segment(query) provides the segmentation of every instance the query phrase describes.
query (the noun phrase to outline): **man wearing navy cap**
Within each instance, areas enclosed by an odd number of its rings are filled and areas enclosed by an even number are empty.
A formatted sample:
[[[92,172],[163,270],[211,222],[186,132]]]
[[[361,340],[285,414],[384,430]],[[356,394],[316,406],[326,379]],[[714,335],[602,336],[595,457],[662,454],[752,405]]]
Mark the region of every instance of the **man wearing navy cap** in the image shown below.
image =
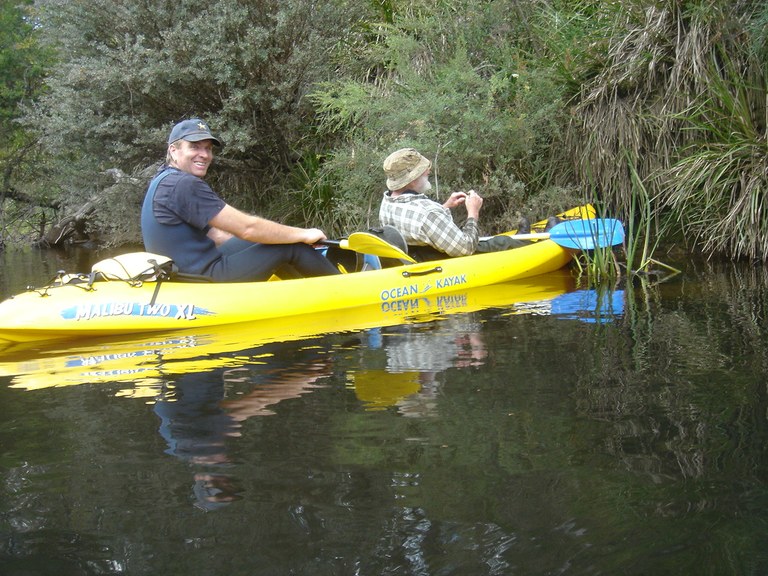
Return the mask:
[[[196,118],[177,123],[169,134],[166,162],[150,183],[144,201],[141,218],[142,233],[146,250],[170,257],[182,273],[207,276],[217,281],[227,282],[267,280],[280,266],[289,265],[301,275],[307,277],[339,273],[338,269],[311,246],[327,238],[320,229],[291,227],[243,212],[229,205],[215,193],[203,179],[213,159],[213,147],[223,145],[211,132],[206,122]]]

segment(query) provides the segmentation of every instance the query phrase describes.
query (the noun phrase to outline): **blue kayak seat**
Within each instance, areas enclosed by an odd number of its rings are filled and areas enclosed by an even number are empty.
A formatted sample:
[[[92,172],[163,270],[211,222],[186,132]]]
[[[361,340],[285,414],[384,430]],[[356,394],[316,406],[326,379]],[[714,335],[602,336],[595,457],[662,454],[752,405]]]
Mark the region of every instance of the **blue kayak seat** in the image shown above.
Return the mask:
[[[360,271],[375,270],[380,270],[382,267],[381,261],[378,256],[367,254],[363,254],[363,263]]]

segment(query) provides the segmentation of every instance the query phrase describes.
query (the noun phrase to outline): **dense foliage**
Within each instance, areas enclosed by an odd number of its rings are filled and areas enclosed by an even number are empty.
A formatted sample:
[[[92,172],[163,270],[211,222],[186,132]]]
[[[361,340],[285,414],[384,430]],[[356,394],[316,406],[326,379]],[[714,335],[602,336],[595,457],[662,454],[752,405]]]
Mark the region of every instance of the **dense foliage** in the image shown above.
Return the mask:
[[[579,151],[581,178],[587,178],[629,216],[633,209],[658,218],[669,231],[684,231],[689,240],[699,239],[705,252],[764,259],[768,258],[768,213],[761,200],[768,186],[766,135],[768,76],[765,64],[768,59],[767,2],[667,1],[659,2],[601,3],[597,19],[604,22],[605,38],[595,42],[596,49],[582,52],[581,89],[573,108],[574,126],[569,147]]]
[[[258,209],[261,195],[267,199],[281,194],[274,191],[299,156],[311,114],[302,96],[315,81],[325,79],[329,71],[322,56],[338,42],[354,16],[344,3],[315,3],[256,0],[211,3],[202,9],[196,2],[144,2],[101,0],[50,0],[38,3],[38,16],[44,24],[45,41],[57,50],[61,61],[48,78],[48,90],[29,119],[32,127],[42,133],[46,144],[57,157],[66,159],[68,175],[55,181],[73,207],[96,197],[101,226],[122,226],[127,214],[136,214],[149,172],[165,155],[165,140],[172,124],[181,119],[196,116],[204,117],[226,141],[225,153],[211,176],[213,184],[235,203],[246,209]],[[130,229],[122,230],[121,239],[137,238],[136,218]]]
[[[18,121],[22,114],[23,106],[33,101],[41,92],[46,69],[52,58],[36,41],[37,31],[34,20],[29,18],[25,11],[25,5],[30,4],[31,0],[12,2],[4,0],[0,6],[0,133],[2,137],[0,148],[0,247],[5,243],[5,235],[1,232],[9,227],[15,227],[28,216],[28,203],[37,204],[27,195],[31,190],[27,168],[37,157],[34,134],[24,130]]]
[[[761,201],[766,185],[766,2],[713,0],[604,2],[596,0],[433,0],[305,3],[299,0],[217,0],[202,6],[188,1],[38,0],[24,23],[37,22],[38,50],[55,49],[57,61],[27,112],[25,137],[40,139],[39,156],[3,185],[33,197],[38,220],[27,220],[30,234],[90,204],[87,235],[114,243],[138,239],[138,208],[149,176],[163,157],[166,132],[177,119],[203,115],[226,142],[209,179],[233,205],[292,223],[317,225],[334,235],[375,224],[383,181],[381,160],[396,147],[412,145],[434,160],[438,196],[470,186],[484,193],[483,226],[487,232],[513,224],[520,215],[538,217],[586,198],[632,223],[635,236],[682,231],[710,254],[768,258],[768,216]],[[3,17],[18,20],[22,13],[3,6]],[[2,106],[16,115],[12,103],[29,100],[14,96]],[[17,81],[22,68],[8,68],[6,75]]]
[[[457,188],[477,188],[487,198],[483,210],[485,225],[493,228],[515,223],[521,213],[543,216],[555,206],[563,209],[576,200],[560,189],[539,207],[532,197],[551,191],[553,166],[564,167],[560,155],[551,156],[566,121],[562,86],[546,58],[537,57],[529,41],[537,35],[525,3],[440,2],[428,9],[413,5],[407,13],[395,13],[395,25],[380,25],[374,35],[337,55],[342,77],[323,84],[312,94],[319,116],[318,130],[322,135],[338,137],[320,176],[339,192],[346,212],[371,217],[384,190],[381,160],[401,146],[414,146],[433,160],[438,198],[443,199]],[[499,221],[506,216],[515,222]]]

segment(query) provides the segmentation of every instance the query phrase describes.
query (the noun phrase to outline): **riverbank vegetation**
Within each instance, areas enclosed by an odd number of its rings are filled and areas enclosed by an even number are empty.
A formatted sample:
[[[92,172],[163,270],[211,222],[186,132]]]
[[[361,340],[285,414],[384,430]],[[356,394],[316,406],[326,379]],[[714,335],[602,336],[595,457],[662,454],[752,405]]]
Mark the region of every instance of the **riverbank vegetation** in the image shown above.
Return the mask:
[[[3,3],[1,59],[26,58],[32,66],[3,67],[2,120],[6,136],[0,147],[2,175],[0,233],[4,243],[57,243],[86,239],[113,245],[139,240],[139,208],[148,180],[164,156],[166,134],[174,122],[191,116],[203,116],[226,142],[208,179],[232,205],[292,224],[311,224],[336,237],[375,224],[384,182],[381,163],[390,151],[412,145],[434,160],[435,194],[444,198],[452,190],[474,188],[484,194],[483,225],[485,233],[514,227],[521,216],[537,219],[586,200],[629,224],[629,266],[647,266],[657,245],[675,242],[711,256],[765,260],[768,256],[768,214],[763,199],[768,181],[766,130],[768,86],[768,3],[742,0],[631,0],[624,2],[545,0],[379,0],[308,3],[297,0],[220,0],[205,4],[100,0],[40,0],[17,7]]]

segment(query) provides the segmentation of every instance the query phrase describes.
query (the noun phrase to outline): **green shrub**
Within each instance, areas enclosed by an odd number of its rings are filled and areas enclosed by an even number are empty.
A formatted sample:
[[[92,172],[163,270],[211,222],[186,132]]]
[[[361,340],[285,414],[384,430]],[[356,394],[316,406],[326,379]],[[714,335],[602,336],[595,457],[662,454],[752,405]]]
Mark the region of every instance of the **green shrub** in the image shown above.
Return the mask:
[[[552,140],[559,138],[563,123],[563,108],[552,72],[546,68],[538,69],[519,52],[499,48],[500,42],[480,38],[484,14],[482,5],[474,3],[475,12],[464,13],[460,23],[447,31],[445,14],[410,15],[406,18],[395,17],[393,26],[381,26],[376,44],[360,52],[360,69],[376,72],[358,80],[346,78],[321,84],[310,96],[318,111],[320,133],[336,144],[319,174],[335,191],[338,204],[364,210],[365,222],[376,221],[380,194],[384,190],[383,159],[399,147],[412,146],[434,161],[435,199],[442,201],[453,191],[474,188],[485,196],[483,224],[490,232],[508,224],[512,215],[522,215],[529,200],[545,184],[542,175]]]

